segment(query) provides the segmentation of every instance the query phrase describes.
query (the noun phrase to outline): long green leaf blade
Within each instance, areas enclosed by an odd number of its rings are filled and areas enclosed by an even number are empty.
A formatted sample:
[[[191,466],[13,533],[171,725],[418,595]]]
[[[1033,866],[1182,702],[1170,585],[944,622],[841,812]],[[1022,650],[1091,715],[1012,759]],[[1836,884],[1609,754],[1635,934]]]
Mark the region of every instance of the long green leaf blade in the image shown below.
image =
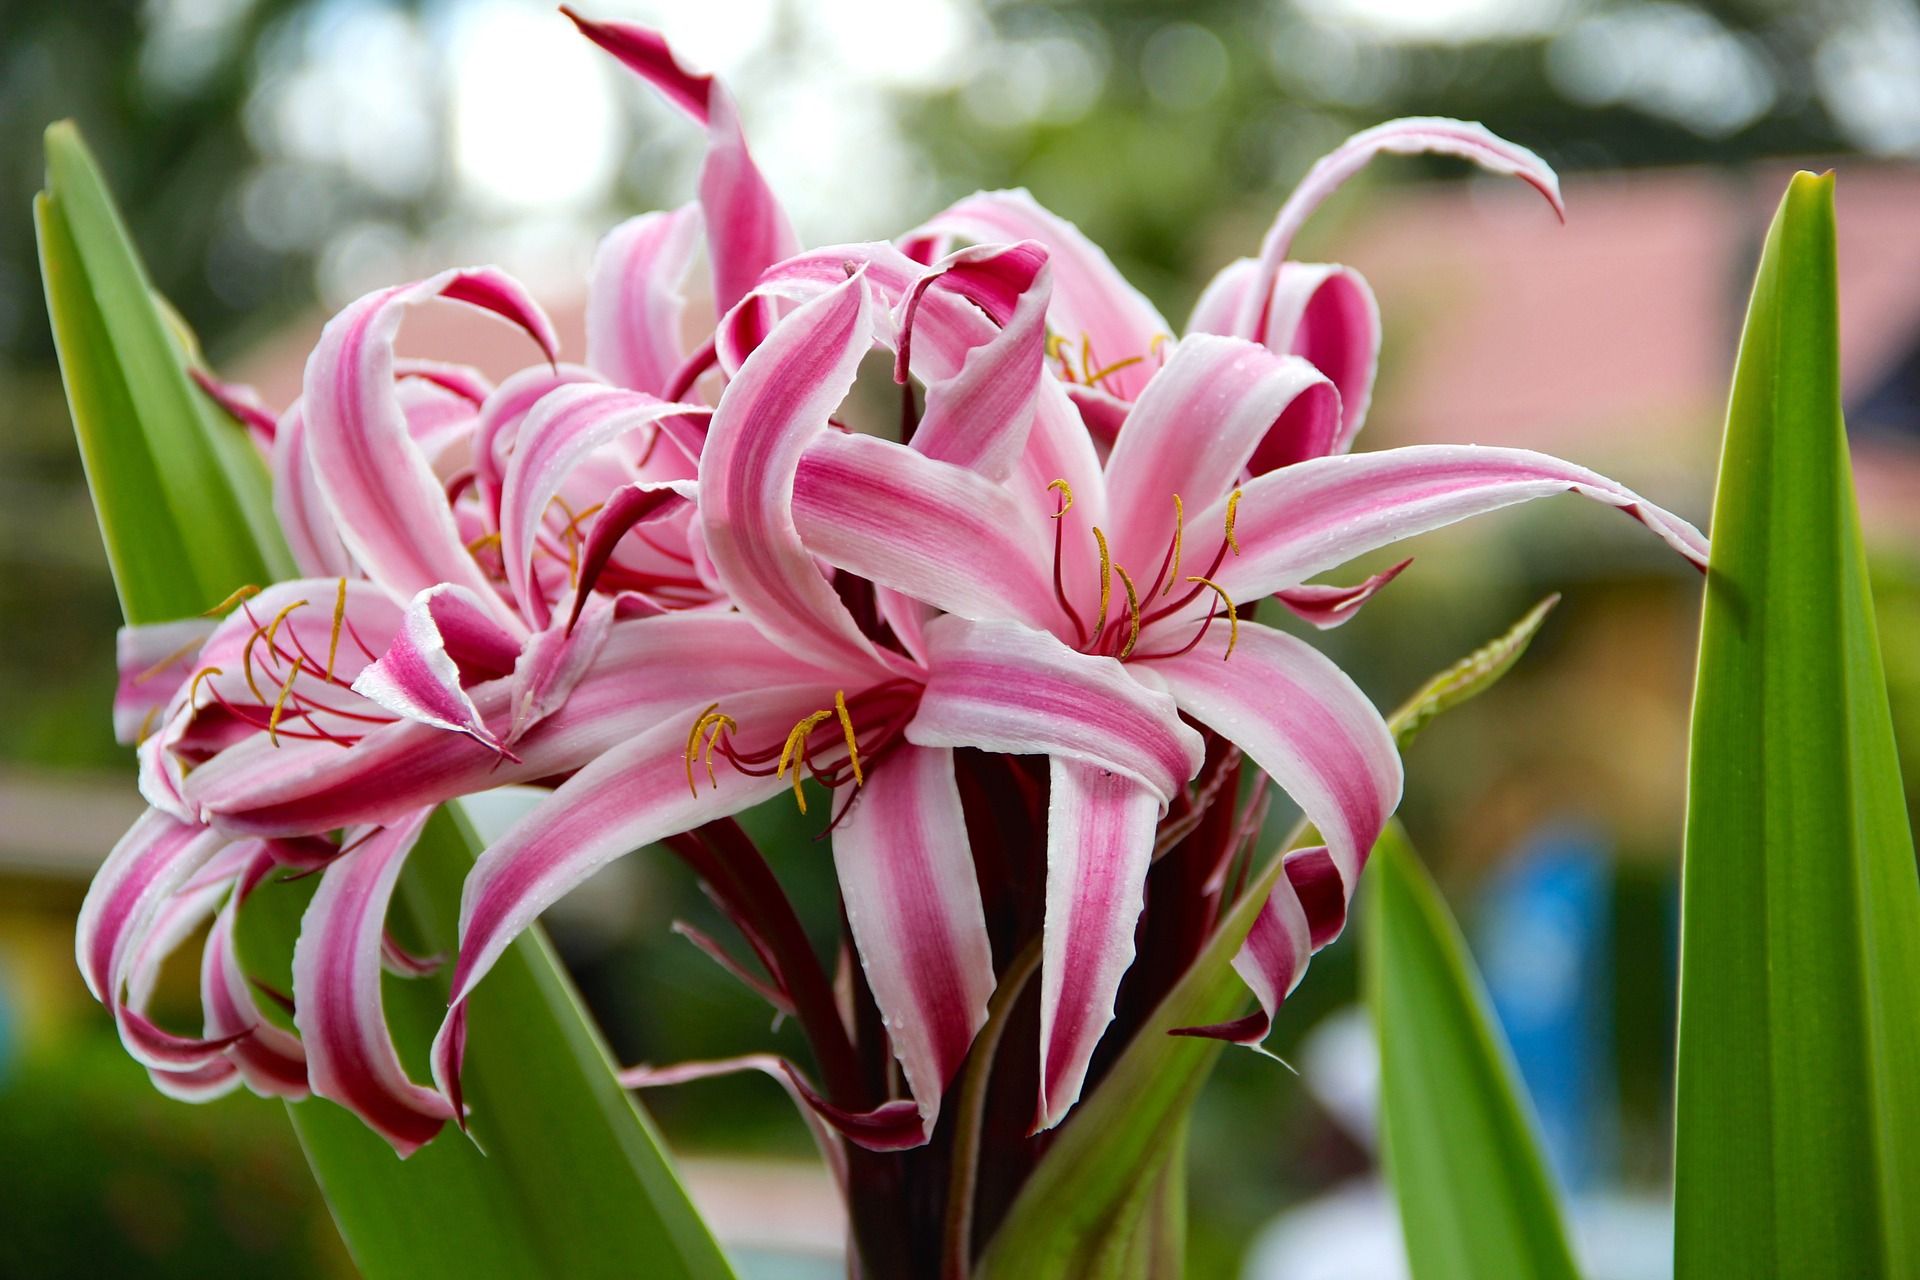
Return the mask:
[[[1414,1280],[1478,1280],[1491,1275],[1516,1280],[1572,1280],[1576,1273],[1556,1197],[1522,1101],[1516,1073],[1458,928],[1397,823],[1389,827],[1372,851],[1364,928],[1364,981],[1381,1054],[1381,1124],[1386,1168],[1397,1199]]]
[[[677,1180],[655,1131],[615,1079],[605,1049],[549,945],[535,929],[513,946],[475,997],[465,1085],[485,1153],[451,1131],[405,1162],[344,1109],[318,1099],[290,1106],[289,1113],[355,1262],[368,1277],[659,1276],[721,1280],[732,1273]],[[48,305],[89,480],[126,619],[134,624],[197,614],[243,583],[289,575],[290,566],[271,517],[265,473],[243,435],[210,411],[186,377],[188,354],[160,309],[93,162],[71,126],[55,126],[48,134],[50,188],[35,203]],[[454,812],[431,821],[407,867],[389,919],[396,932],[421,949],[449,951],[456,936],[458,894],[478,843]],[[303,898],[298,886],[275,884],[255,894],[242,914],[242,947],[255,971],[285,977]],[[418,1077],[424,1077],[424,1050],[445,1008],[445,975],[386,985],[390,1022]]]
[[[1912,1078],[1920,1049],[1920,896],[1866,574],[1840,403],[1832,177],[1794,177],[1769,233],[1756,280],[1734,378],[1713,523],[1713,548],[1695,697],[1684,879],[1676,1128],[1676,1273],[1683,1278],[1734,1275],[1920,1275],[1920,1096]]]
[[[97,494],[108,554],[124,612],[132,623],[192,615],[215,604],[241,585],[291,576],[293,565],[273,520],[263,466],[240,430],[223,420],[188,379],[187,358],[173,328],[153,302],[151,287],[92,159],[74,126],[62,122],[47,129],[48,190],[36,200],[43,278],[62,371],[90,484]],[[225,537],[182,536],[191,525],[227,532]]]

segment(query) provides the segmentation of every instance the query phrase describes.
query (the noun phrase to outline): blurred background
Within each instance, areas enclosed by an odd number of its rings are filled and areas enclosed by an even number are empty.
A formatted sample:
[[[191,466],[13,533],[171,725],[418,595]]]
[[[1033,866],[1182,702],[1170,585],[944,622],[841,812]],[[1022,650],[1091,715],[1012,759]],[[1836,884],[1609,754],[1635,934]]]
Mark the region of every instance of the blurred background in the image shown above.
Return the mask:
[[[889,235],[974,188],[1023,185],[1088,232],[1176,320],[1215,267],[1254,249],[1272,211],[1312,160],[1354,129],[1398,113],[1475,118],[1548,157],[1566,179],[1565,228],[1518,185],[1465,177],[1457,163],[1387,160],[1314,219],[1294,256],[1350,263],[1373,282],[1386,320],[1382,382],[1361,447],[1443,440],[1535,446],[1600,468],[1705,526],[1734,339],[1764,224],[1793,167],[1837,168],[1846,388],[1888,668],[1913,791],[1920,757],[1920,39],[1920,10],[1898,0],[1186,0],[1098,4],[1017,0],[604,0],[591,11],[659,24],[688,58],[730,78],[758,156],[809,244]],[[99,154],[153,273],[221,370],[285,404],[325,315],[367,288],[461,262],[494,261],[534,285],[578,351],[584,274],[597,235],[622,215],[688,199],[701,139],[538,0],[0,0],[0,940],[0,1276],[350,1275],[278,1106],[240,1095],[197,1109],[158,1097],[87,996],[72,963],[71,922],[92,869],[139,809],[129,759],[110,740],[114,602],[52,358],[28,213],[45,123],[72,115]],[[1384,707],[1557,589],[1566,598],[1519,669],[1487,698],[1445,718],[1410,749],[1407,823],[1464,921],[1525,1075],[1596,1276],[1664,1276],[1677,859],[1699,580],[1626,522],[1565,500],[1418,542],[1415,567],[1327,644]],[[1301,1074],[1253,1054],[1228,1053],[1194,1126],[1192,1275],[1353,1278],[1403,1275],[1397,1233],[1373,1175],[1371,1058],[1348,939],[1328,950],[1282,1015],[1273,1045]],[[719,927],[677,863],[628,858],[549,920],[623,1060],[665,1062],[788,1044],[755,1001],[668,929],[676,918]],[[836,1210],[780,1091],[757,1079],[692,1086],[648,1098],[719,1230],[755,1275],[832,1274]],[[831,869],[812,843],[775,840],[774,863],[813,920],[831,923]],[[407,339],[418,353],[453,355],[424,314]]]

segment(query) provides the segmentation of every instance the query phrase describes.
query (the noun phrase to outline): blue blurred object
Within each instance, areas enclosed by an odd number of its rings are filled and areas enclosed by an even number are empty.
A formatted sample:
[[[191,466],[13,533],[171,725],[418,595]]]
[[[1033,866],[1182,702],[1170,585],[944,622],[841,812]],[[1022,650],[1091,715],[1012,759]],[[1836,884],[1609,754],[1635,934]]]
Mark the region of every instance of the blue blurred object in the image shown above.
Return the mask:
[[[16,1039],[15,978],[4,959],[0,957],[0,1086],[4,1086],[11,1073],[17,1050]]]
[[[1613,1058],[1611,964],[1612,861],[1606,841],[1592,829],[1570,825],[1545,827],[1530,838],[1485,888],[1475,922],[1476,949],[1489,993],[1535,1107],[1550,1161],[1565,1187],[1578,1192],[1610,1179],[1617,1159],[1618,1100]]]

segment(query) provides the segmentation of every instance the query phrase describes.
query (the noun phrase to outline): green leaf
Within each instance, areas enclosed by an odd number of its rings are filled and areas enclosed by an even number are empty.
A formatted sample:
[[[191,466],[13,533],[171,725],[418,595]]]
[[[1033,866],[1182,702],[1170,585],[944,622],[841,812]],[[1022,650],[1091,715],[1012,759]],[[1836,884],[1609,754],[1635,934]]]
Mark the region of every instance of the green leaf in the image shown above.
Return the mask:
[[[1134,1229],[1133,1208],[1184,1138],[1186,1116],[1225,1044],[1217,1039],[1172,1035],[1177,1028],[1227,1023],[1245,1014],[1251,996],[1230,965],[1282,871],[1277,852],[1218,926],[1200,954],[1097,1086],[1079,1103],[1008,1212],[975,1270],[980,1280],[1041,1280],[1084,1275],[1110,1235]],[[1496,640],[1428,682],[1388,720],[1402,741],[1435,715],[1489,689],[1516,662],[1555,600],[1548,598]],[[1284,851],[1306,842],[1304,829],[1282,845]]]
[[[1860,538],[1840,402],[1832,177],[1795,176],[1765,242],[1735,372],[1718,487],[1693,720],[1684,876],[1676,1128],[1676,1274],[1682,1278],[1737,1275],[1920,1276],[1920,1096],[1912,1077],[1920,1051],[1920,895]]]
[[[1519,1280],[1572,1280],[1576,1272],[1557,1201],[1521,1098],[1520,1084],[1463,940],[1437,889],[1394,823],[1374,847],[1366,903],[1363,975],[1381,1053],[1381,1127],[1386,1168],[1396,1194],[1414,1280],[1477,1280],[1488,1275]]]
[[[1506,632],[1428,680],[1390,718],[1389,725],[1402,749],[1437,715],[1478,696],[1498,682],[1520,659],[1560,598],[1557,593],[1544,598]]]
[[[473,996],[465,1087],[475,1142],[450,1129],[404,1163],[354,1116],[324,1100],[289,1107],[297,1132],[355,1262],[368,1279],[546,1275],[727,1276],[725,1265],[665,1158],[658,1135],[614,1077],[605,1049],[543,934],[535,930],[508,952]],[[390,916],[395,931],[416,949],[451,951],[461,885],[478,842],[455,808],[434,815],[411,856]],[[305,892],[274,884],[261,887],[243,912],[242,947],[254,972],[286,973]],[[425,980],[384,979],[387,1012],[412,1074],[427,1078],[426,1050],[446,1006],[445,970]]]
[[[452,1129],[406,1162],[341,1107],[315,1099],[288,1109],[356,1265],[371,1279],[607,1275],[722,1278],[732,1274],[679,1184],[655,1131],[616,1080],[604,1046],[550,947],[536,928],[514,944],[474,997],[464,1085],[485,1154]],[[47,133],[50,189],[35,202],[49,309],[89,480],[126,618],[137,624],[198,614],[241,584],[291,575],[272,517],[266,476],[244,435],[209,407],[185,375],[190,344],[155,298],[91,159],[71,125],[57,125]],[[442,812],[430,822],[402,878],[389,921],[397,934],[419,948],[452,951],[461,885],[478,843],[456,813]],[[255,971],[285,980],[300,912],[311,885],[264,885],[242,912],[242,947]],[[445,975],[411,982],[387,980],[389,1019],[417,1078],[425,1078],[425,1049],[446,1007]]]
[[[241,585],[292,576],[293,566],[273,518],[264,467],[244,433],[218,412],[188,378],[188,357],[175,327],[156,306],[150,285],[90,155],[71,122],[47,129],[48,190],[36,197],[35,211],[46,296],[62,372],[123,613],[132,624],[194,615],[220,601]],[[191,536],[185,531],[195,526],[222,536]]]

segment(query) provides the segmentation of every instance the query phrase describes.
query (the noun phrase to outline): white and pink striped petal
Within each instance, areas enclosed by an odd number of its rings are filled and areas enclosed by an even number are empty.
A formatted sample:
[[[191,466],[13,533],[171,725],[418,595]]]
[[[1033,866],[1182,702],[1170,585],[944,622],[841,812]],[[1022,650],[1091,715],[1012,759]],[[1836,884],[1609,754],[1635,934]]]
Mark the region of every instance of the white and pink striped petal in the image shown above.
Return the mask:
[[[682,286],[700,240],[700,209],[691,203],[673,211],[646,213],[618,225],[602,239],[595,255],[588,288],[587,325],[587,364],[617,386],[659,395],[687,357],[681,328],[686,301]]]
[[[828,419],[851,389],[859,363],[873,341],[872,303],[859,272],[787,315],[743,363],[714,414],[702,456],[699,513],[705,548],[730,598],[772,638],[813,660],[880,669],[879,658],[803,544],[792,514],[795,476],[807,447],[828,429]]]
[[[906,730],[908,740],[920,746],[967,747],[1012,754],[1045,754],[1122,774],[1143,784],[1163,805],[1197,772],[1203,756],[1200,736],[1180,720],[1173,697],[1140,681],[1115,659],[1078,653],[1050,634],[1011,622],[975,622],[948,615],[928,626],[929,671],[917,714]]]
[[[1233,333],[1264,342],[1270,297],[1298,230],[1323,201],[1380,154],[1446,154],[1466,159],[1493,173],[1516,177],[1535,188],[1563,219],[1565,213],[1556,174],[1540,157],[1526,148],[1501,138],[1479,124],[1437,117],[1413,117],[1387,121],[1356,134],[1315,164],[1278,212],[1262,243],[1257,269],[1243,295]]]
[[[386,911],[401,870],[430,812],[422,810],[355,841],[325,872],[303,918],[293,962],[295,1021],[306,1053],[311,1091],[351,1110],[405,1157],[435,1136],[454,1111],[440,1093],[409,1080],[387,1027],[381,991],[382,947]]]
[[[1416,534],[1522,502],[1568,492],[1623,510],[1704,571],[1707,558],[1707,540],[1691,525],[1616,482],[1577,465],[1531,451],[1481,446],[1413,446],[1397,449],[1308,460],[1258,477],[1189,522],[1189,556],[1203,563],[1217,553],[1224,556],[1212,576],[1235,600],[1251,600],[1291,587],[1359,555]],[[1222,545],[1229,501],[1234,506],[1237,552]]]
[[[833,835],[834,858],[846,919],[893,1049],[918,1110],[921,1134],[932,1134],[942,1096],[983,1022],[995,982],[992,954],[950,750],[903,746],[872,768]]]
[[[717,312],[724,314],[749,292],[766,268],[798,252],[800,245],[785,214],[749,152],[731,95],[714,77],[685,70],[659,32],[630,23],[593,21],[562,5],[581,32],[651,84],[661,95],[708,131],[708,151],[699,181],[700,206],[704,216]]]
[[[1166,365],[1150,380],[1121,428],[1106,466],[1107,490],[1115,525],[1111,538],[1114,558],[1144,580],[1169,556],[1176,525],[1176,496],[1190,513],[1230,490],[1250,466],[1256,470],[1330,452],[1339,428],[1339,395],[1321,372],[1297,356],[1279,356],[1240,338],[1196,334],[1181,341]]]
[[[1080,1096],[1092,1056],[1113,1014],[1119,986],[1134,957],[1134,934],[1141,911],[1162,799],[1150,788],[1123,774],[1057,755],[1050,762],[1045,915],[1041,966],[1040,1085],[1035,1131],[1050,1129],[1062,1120]]]
[[[407,599],[440,582],[463,586],[485,601],[509,630],[521,626],[466,549],[441,483],[409,427],[402,398],[395,388],[394,340],[407,307],[442,297],[479,306],[528,331],[551,363],[556,347],[551,325],[518,284],[492,267],[447,271],[415,284],[380,290],[359,299],[330,321],[307,365],[304,388],[305,450],[332,519],[354,560],[396,599]]]
[[[824,432],[810,444],[797,469],[792,498],[794,523],[808,550],[831,564],[956,615],[977,619],[1012,618],[1043,629],[1065,623],[1051,581],[1052,528],[1044,510],[1022,506],[1008,489],[964,467],[926,457],[913,449],[871,436]]]
[[[774,796],[792,785],[770,771],[757,777],[718,761],[711,780],[692,755],[688,720],[669,719],[594,759],[481,855],[466,881],[462,895],[459,958],[453,975],[449,1014],[434,1045],[434,1074],[444,1094],[457,1101],[465,1035],[465,1000],[510,944],[543,911],[606,864],[636,848],[736,812]],[[833,700],[833,689],[814,685],[750,693],[720,703],[738,726],[736,742],[751,751],[780,742],[797,721]]]
[[[1125,400],[1137,394],[1151,370],[1150,354],[1156,343],[1172,335],[1172,329],[1152,304],[1120,274],[1106,254],[1071,223],[1046,210],[1025,189],[977,193],[940,212],[903,241],[909,252],[925,252],[941,240],[956,237],[980,243],[1007,243],[1031,239],[1045,248],[1052,263],[1053,287],[1046,324],[1086,366],[1075,370],[1079,381],[1102,386]]]
[[[445,584],[423,590],[408,606],[398,632],[380,658],[362,670],[351,686],[354,691],[393,714],[441,729],[467,734],[492,750],[505,754],[507,748],[481,717],[465,686],[476,678],[497,677],[515,666],[522,652],[519,640],[502,629],[479,600],[463,588]]]

